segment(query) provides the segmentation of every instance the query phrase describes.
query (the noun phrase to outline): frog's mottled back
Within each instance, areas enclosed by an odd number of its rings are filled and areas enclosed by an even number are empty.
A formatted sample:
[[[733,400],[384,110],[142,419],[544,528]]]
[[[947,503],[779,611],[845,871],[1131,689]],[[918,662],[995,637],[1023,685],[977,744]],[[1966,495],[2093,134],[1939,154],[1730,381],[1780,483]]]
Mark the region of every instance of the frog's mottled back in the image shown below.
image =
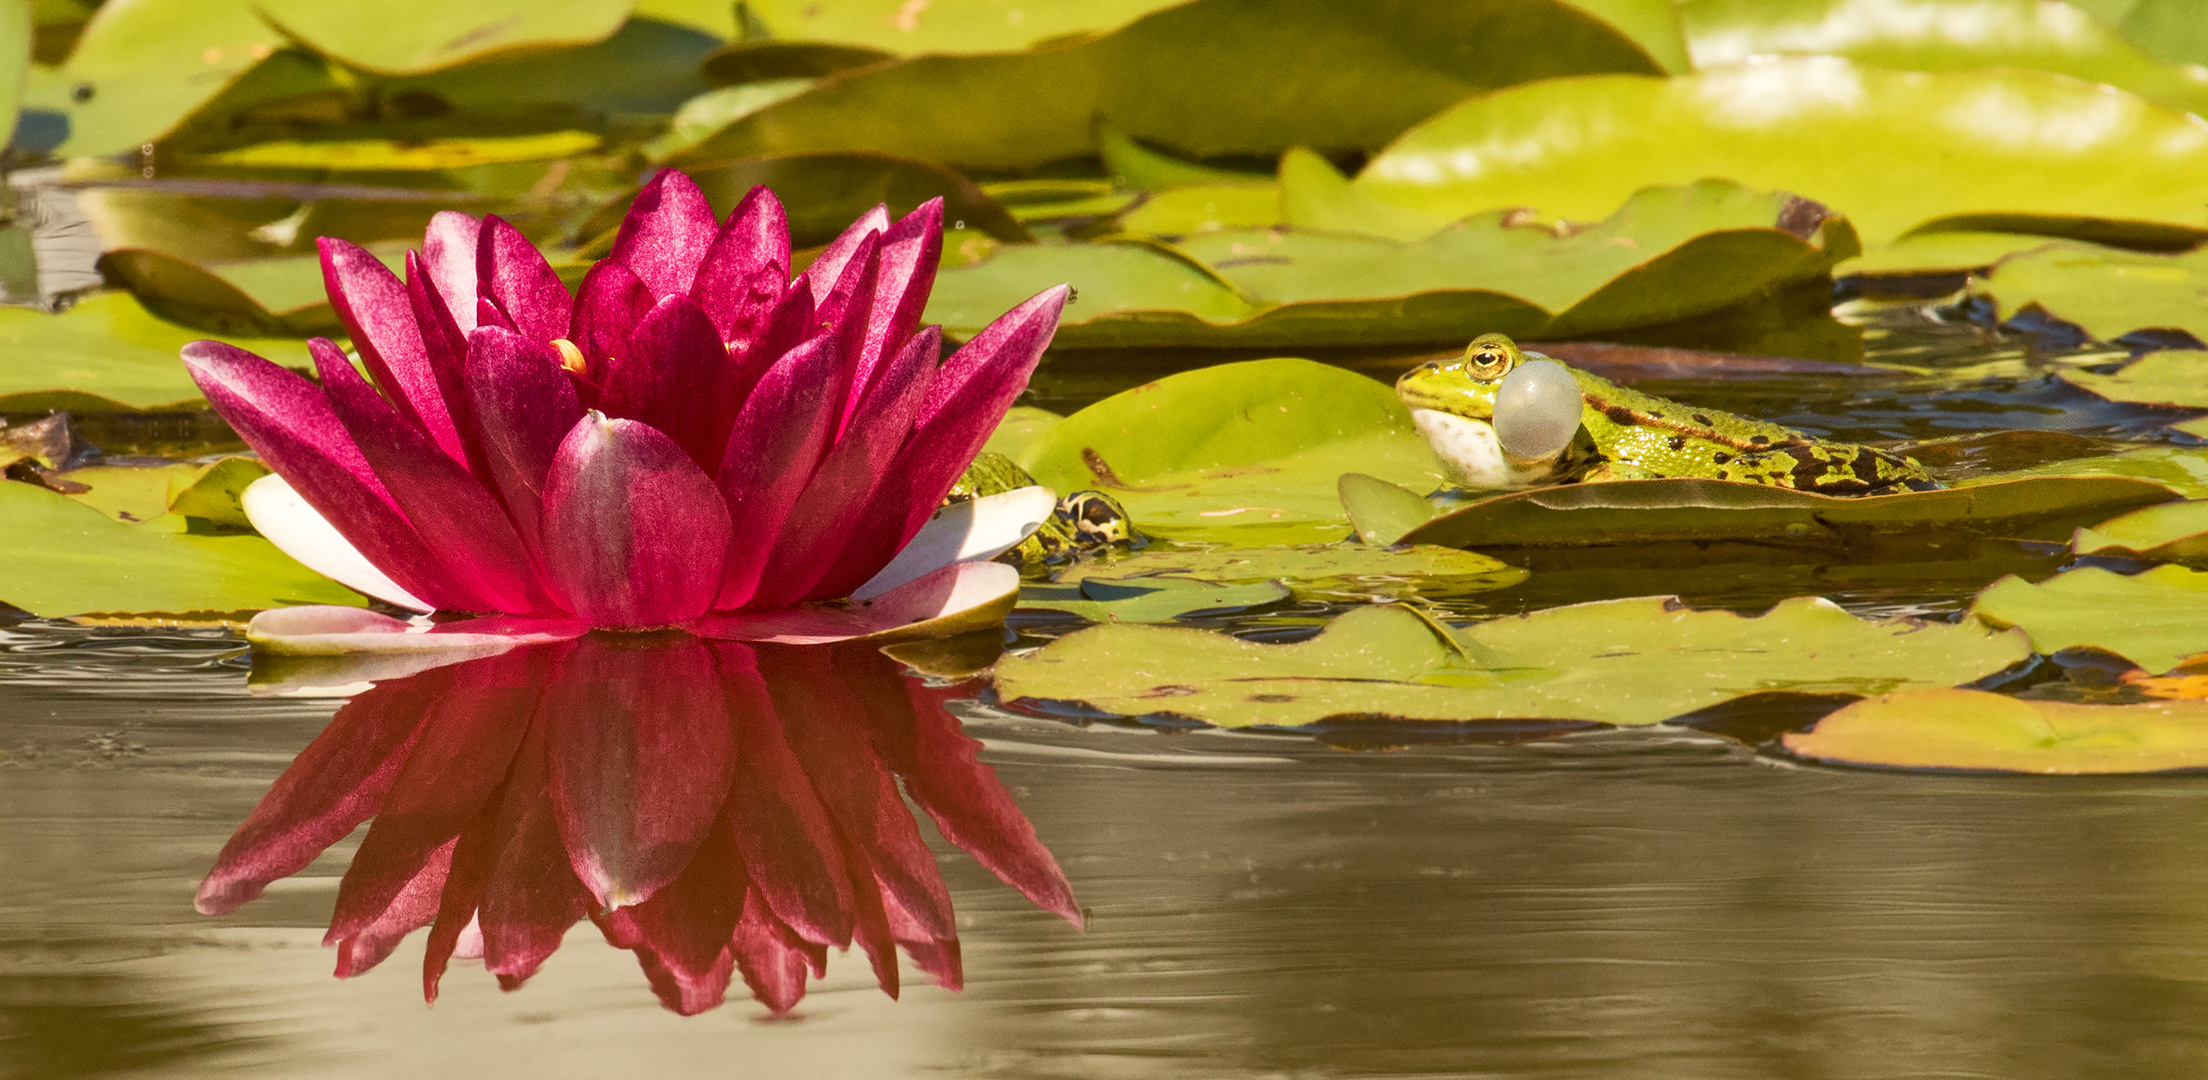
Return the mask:
[[[1883,449],[1811,437],[1788,427],[1713,409],[1691,406],[1623,387],[1595,375],[1566,367],[1581,389],[1581,432],[1566,449],[1543,459],[1525,459],[1510,454],[1494,437],[1496,392],[1510,373],[1531,360],[1556,361],[1520,350],[1507,336],[1491,334],[1475,339],[1459,359],[1424,363],[1398,380],[1397,391],[1456,483],[1475,488],[1508,489],[1563,483],[1663,477],[1714,478],[1843,495],[1879,494],[1936,487],[1919,462]]]

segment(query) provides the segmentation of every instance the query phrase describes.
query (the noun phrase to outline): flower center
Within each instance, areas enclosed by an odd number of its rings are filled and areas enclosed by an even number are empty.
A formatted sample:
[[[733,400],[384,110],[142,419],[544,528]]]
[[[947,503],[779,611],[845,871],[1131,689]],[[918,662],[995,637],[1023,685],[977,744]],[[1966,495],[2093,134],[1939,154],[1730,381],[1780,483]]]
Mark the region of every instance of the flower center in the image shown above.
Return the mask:
[[[578,347],[570,340],[563,338],[553,339],[551,344],[560,354],[562,368],[576,375],[587,375],[587,359]]]

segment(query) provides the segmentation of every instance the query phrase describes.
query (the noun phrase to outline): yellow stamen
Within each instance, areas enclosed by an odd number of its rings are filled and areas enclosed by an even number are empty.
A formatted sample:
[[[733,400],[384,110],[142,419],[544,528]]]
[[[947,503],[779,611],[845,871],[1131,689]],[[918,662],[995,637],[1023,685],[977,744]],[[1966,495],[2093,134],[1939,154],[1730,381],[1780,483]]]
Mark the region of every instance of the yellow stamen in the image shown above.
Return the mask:
[[[587,359],[575,344],[564,338],[554,340],[552,344],[561,356],[561,367],[578,375],[587,375]]]

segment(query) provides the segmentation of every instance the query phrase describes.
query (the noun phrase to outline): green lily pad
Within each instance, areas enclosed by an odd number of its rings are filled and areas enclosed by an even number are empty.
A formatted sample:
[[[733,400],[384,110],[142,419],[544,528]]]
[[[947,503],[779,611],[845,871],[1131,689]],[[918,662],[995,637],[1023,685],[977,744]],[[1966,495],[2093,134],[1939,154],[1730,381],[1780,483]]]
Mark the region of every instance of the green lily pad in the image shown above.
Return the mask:
[[[1035,439],[1064,419],[1062,415],[1033,406],[1014,406],[1006,414],[983,447],[983,452],[999,453],[1016,460]]]
[[[73,90],[69,137],[56,151],[67,156],[101,156],[134,150],[160,138],[287,42],[283,34],[261,18],[251,0],[137,0],[106,4],[90,19],[62,71]]]
[[[416,140],[384,139],[270,140],[238,148],[192,155],[197,164],[265,169],[329,169],[353,171],[382,171],[405,170],[444,171],[494,164],[563,158],[597,149],[603,137],[589,131],[567,130],[536,134],[441,138]]]
[[[1126,233],[1167,238],[1231,229],[1267,229],[1282,219],[1280,187],[1272,182],[1238,182],[1183,186],[1155,192],[1118,215],[1117,227]]]
[[[2208,447],[2192,446],[2148,445],[2109,454],[2069,459],[1962,480],[1957,483],[1961,488],[2026,479],[2058,477],[2085,478],[2089,477],[2128,478],[2149,481],[2185,498],[2208,498]]]
[[[63,489],[66,496],[124,522],[144,522],[168,512],[171,489],[181,482],[187,483],[206,467],[185,463],[153,466],[94,465],[53,474],[52,478],[72,487],[84,487],[82,491]]]
[[[286,33],[320,53],[360,69],[388,75],[418,74],[448,67],[498,52],[546,49],[597,42],[613,34],[629,16],[634,0],[474,0],[459,4],[433,0],[388,0],[374,4],[334,4],[316,0],[257,0],[262,14]]]
[[[1737,64],[1762,55],[1833,55],[1888,70],[1945,71],[1995,67],[2032,68],[2122,88],[2177,111],[2201,112],[2208,103],[2208,80],[2181,66],[2159,62],[2130,43],[2113,27],[2070,5],[2024,0],[1891,0],[1876,4],[1836,0],[1693,0],[1679,8],[1691,52],[1698,69]]]
[[[1841,263],[1834,271],[1836,275],[1904,275],[1938,272],[1965,272],[1983,270],[2012,255],[2036,250],[2056,241],[2047,236],[2034,234],[1943,229],[1910,233]]]
[[[107,186],[82,189],[76,193],[78,204],[98,235],[101,249],[111,255],[126,249],[145,249],[198,265],[241,263],[264,258],[314,254],[317,237],[336,236],[364,244],[393,241],[419,242],[432,215],[443,209],[464,209],[481,213],[485,199],[476,193],[445,187],[398,188],[377,185],[359,197],[340,197],[323,185],[273,185],[251,181],[195,180],[177,190],[163,186]]]
[[[1061,323],[1057,341],[1061,346],[1226,345],[1258,347],[1454,343],[1491,330],[1523,337],[1570,336],[1675,322],[1766,298],[1795,284],[1820,284],[1835,263],[1857,251],[1848,223],[1788,195],[1754,192],[1723,180],[1640,192],[1606,221],[1562,236],[1509,210],[1482,214],[1411,245],[1373,237],[1286,230],[1222,230],[1192,235],[1175,248],[1156,243],[1004,247],[983,264],[942,273],[928,315],[954,333],[972,334],[998,312],[1056,281],[1072,281],[1080,297]]]
[[[1018,460],[1041,483],[1064,493],[1094,487],[1116,496],[1145,533],[1176,540],[1224,542],[1245,546],[1334,541],[1346,535],[1348,523],[1334,494],[1335,480],[1342,472],[1364,470],[1407,483],[1433,485],[1439,473],[1391,388],[1364,376],[1305,360],[1275,359],[1223,365],[1177,374],[1114,396],[1076,412],[1034,438]]]
[[[1501,206],[1531,206],[1547,217],[1596,221],[1641,187],[1719,175],[1759,188],[1790,191],[1845,211],[1870,251],[1930,224],[1979,231],[2024,232],[2167,248],[2208,236],[2208,212],[2192,179],[2208,168],[2208,132],[2197,119],[2125,92],[2039,71],[1894,72],[1856,66],[1838,57],[1777,58],[1666,80],[1616,74],[1552,79],[1473,98],[1418,125],[1372,159],[1356,180],[1359,189],[1379,200],[1450,216]]]
[[[1177,5],[1186,0],[1088,0],[1075,4],[1034,4],[992,0],[935,0],[919,6],[903,0],[840,0],[835,4],[810,0],[751,0],[746,7],[773,38],[851,44],[893,54],[998,52],[1018,50],[1042,42],[1109,31],[1156,10]]]
[[[2064,380],[2111,400],[2208,408],[2208,350],[2167,350],[2146,355],[2111,374],[2098,374],[2088,371],[2070,369],[2057,372]]]
[[[643,147],[646,156],[655,160],[669,157],[686,150],[730,124],[763,108],[809,89],[816,80],[810,77],[786,77],[718,87],[685,101],[668,124],[668,131]]]
[[[1179,546],[1167,551],[1156,546],[1137,552],[1098,555],[1075,563],[1057,573],[1055,585],[1082,584],[1102,577],[1123,583],[1172,577],[1224,583],[1280,582],[1297,597],[1339,602],[1367,602],[1377,599],[1405,599],[1431,593],[1461,594],[1505,588],[1525,580],[1528,572],[1475,553],[1429,545],[1389,549],[1348,543],[1316,545],[1222,548]]]
[[[1359,538],[1368,545],[1384,546],[1396,544],[1403,537],[1436,516],[1435,508],[1424,496],[1389,482],[1363,473],[1343,473],[1337,484],[1338,496]]]
[[[199,467],[188,475],[172,477],[166,510],[181,517],[202,519],[213,527],[245,530],[253,528],[242,507],[242,493],[254,482],[271,471],[258,460],[241,457],[226,457]]]
[[[0,3],[0,113],[11,137],[15,126],[33,53],[33,3],[29,0],[6,0]]]
[[[1651,0],[1609,0],[1575,5],[1557,0],[1508,0],[1379,8],[1317,0],[1195,0],[1146,15],[1090,40],[973,56],[922,55],[830,76],[814,89],[745,117],[681,158],[698,161],[798,151],[864,150],[975,167],[1018,169],[1095,153],[1094,125],[1099,117],[1132,137],[1197,158],[1236,154],[1274,155],[1290,146],[1375,149],[1419,120],[1477,91],[1570,72],[1684,70],[1684,53],[1669,5]],[[840,40],[896,51],[877,30],[839,33]],[[1117,15],[1108,11],[1070,16],[1094,26]],[[924,26],[928,9],[898,7]],[[1294,72],[1294,93],[1280,90],[1285,72]]]
[[[39,358],[39,363],[0,363],[0,412],[173,410],[203,407],[202,399],[178,358],[182,346],[208,335],[159,320],[127,293],[96,295],[58,315],[25,308],[0,308],[0,355]],[[305,368],[312,364],[302,341],[278,339],[233,339],[232,343],[290,367]]]
[[[2208,562],[2208,501],[2192,500],[2157,505],[2127,513],[2087,528],[2081,528],[2074,534],[2072,548],[2079,554],[2123,555],[2160,561],[2193,563]]]
[[[1450,216],[1380,201],[1363,193],[1324,158],[1300,146],[1283,155],[1279,173],[1280,221],[1297,228],[1322,232],[1351,233],[1410,242],[1428,238],[1452,220]]]
[[[2048,476],[1923,492],[1853,498],[1720,480],[1671,478],[1559,486],[1488,497],[1437,517],[1402,537],[1402,541],[1481,549],[1512,547],[1575,547],[1742,540],[1801,546],[1840,546],[1878,534],[1925,535],[1932,530],[1982,536],[2067,538],[2073,526],[2132,508],[2170,500],[2176,495],[2158,483],[2123,477],[2056,477]]]
[[[1119,188],[1153,192],[1199,185],[1266,183],[1270,177],[1207,166],[1173,157],[1148,148],[1108,124],[1100,124],[1096,133],[1099,150],[1107,173]]]
[[[732,162],[690,173],[723,219],[753,186],[766,185],[783,196],[793,243],[801,247],[826,243],[875,205],[886,204],[893,215],[902,216],[932,198],[942,198],[946,249],[953,249],[969,238],[984,235],[1008,242],[1021,242],[1033,239],[1006,208],[961,174],[931,163],[871,154],[804,154]],[[629,195],[608,202],[617,212],[601,222],[610,230],[632,201]]]
[[[1971,292],[1991,299],[2004,320],[2032,303],[2080,327],[2097,340],[2112,340],[2134,330],[2160,328],[2184,330],[2208,342],[2208,251],[2161,255],[2065,242],[2008,257],[1971,282]]]
[[[1291,592],[1281,583],[1272,581],[1238,584],[1160,576],[1132,578],[1085,577],[1077,581],[1024,584],[1021,589],[1020,608],[1062,611],[1096,622],[1155,623],[1206,613],[1226,614],[1287,600]]]
[[[1783,746],[1798,756],[1839,763],[1914,768],[2062,774],[2132,773],[2208,767],[2208,703],[2181,702],[2119,705],[2092,705],[2020,699],[1972,689],[1905,690],[1851,704],[1821,719],[1811,731],[1783,735]]]
[[[2123,656],[2153,674],[2166,672],[2187,658],[2208,651],[2208,573],[2166,564],[2129,577],[2097,567],[2077,567],[2035,585],[2013,576],[1999,580],[1979,594],[1970,610],[1981,620],[1995,627],[2019,627],[2029,634],[2035,651],[2049,653],[2077,646],[2093,646]]]
[[[256,534],[196,535],[186,532],[183,518],[168,514],[143,523],[125,523],[66,497],[29,484],[0,481],[0,547],[8,552],[10,571],[0,590],[0,600],[44,617],[88,614],[224,614],[301,604],[365,605],[363,597],[299,565]]]
[[[1868,693],[1970,682],[2028,657],[2022,635],[1971,625],[1861,620],[1818,598],[1790,599],[1758,617],[1685,609],[1660,596],[1570,606],[1475,625],[1453,635],[1400,606],[1353,609],[1309,641],[1285,645],[1259,644],[1189,629],[1105,625],[1067,636],[1027,656],[1008,657],[997,666],[997,690],[1004,699],[1077,701],[1118,716],[1172,714],[1220,726],[1300,727],[1349,716],[1411,720],[1576,719],[1616,724],[1651,724],[1755,692]]]
[[[2201,22],[2199,8],[2188,0],[2138,0],[2128,6],[2121,19],[2120,27],[2126,38],[2145,52],[2170,63],[2208,65],[2208,23]]]

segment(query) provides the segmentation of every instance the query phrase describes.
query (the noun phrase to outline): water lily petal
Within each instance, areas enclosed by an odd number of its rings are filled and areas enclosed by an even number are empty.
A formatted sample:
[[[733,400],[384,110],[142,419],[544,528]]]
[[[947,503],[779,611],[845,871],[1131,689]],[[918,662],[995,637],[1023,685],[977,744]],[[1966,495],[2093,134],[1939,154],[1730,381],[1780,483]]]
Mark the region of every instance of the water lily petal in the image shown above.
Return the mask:
[[[547,575],[567,610],[596,627],[637,629],[669,626],[695,618],[710,607],[720,583],[730,537],[729,510],[712,481],[680,446],[649,425],[592,412],[574,426],[557,451],[544,492],[543,533]]]
[[[673,641],[608,642],[598,639],[582,640],[564,651],[539,712],[547,726],[551,789],[559,830],[573,869],[603,911],[643,902],[682,873],[721,814],[734,770],[731,728],[712,650],[686,634]]]
[[[877,204],[847,227],[836,239],[830,242],[798,278],[813,295],[816,307],[825,305],[828,296],[854,259],[864,257],[860,249],[867,236],[885,233],[892,224],[885,205]]]
[[[848,947],[855,921],[851,883],[831,818],[788,744],[785,723],[776,713],[750,648],[724,644],[715,649],[722,668],[730,718],[734,726],[737,751],[737,777],[728,801],[735,834],[752,887],[757,889],[776,919],[812,943]]]
[[[344,704],[309,745],[294,759],[223,848],[198,891],[194,906],[203,914],[224,915],[260,895],[268,883],[296,872],[378,812],[431,711],[424,706],[423,691],[440,694],[454,684],[450,669],[430,673],[403,686],[373,688]]]
[[[457,453],[459,440],[417,319],[409,290],[374,254],[348,241],[326,237],[317,240],[327,295],[365,365],[401,415],[436,439],[439,445]],[[416,257],[409,252],[410,271]]]
[[[942,567],[958,562],[991,559],[1022,542],[1054,514],[1058,496],[1051,488],[1037,485],[941,506],[887,566],[849,594],[853,600],[868,600]]]
[[[516,330],[513,323],[499,307],[488,298],[479,298],[477,302],[477,328],[494,327],[510,331]]]
[[[425,1002],[436,1002],[440,982],[451,957],[466,950],[482,957],[485,944],[480,908],[491,881],[533,809],[547,801],[544,758],[545,724],[540,716],[531,721],[498,793],[457,838],[425,949],[422,978]]]
[[[720,609],[738,608],[753,600],[776,538],[827,449],[836,418],[836,401],[818,389],[842,366],[834,337],[819,337],[798,346],[775,362],[746,399],[731,432],[718,482],[732,518],[732,542],[714,606]]]
[[[485,216],[476,250],[478,291],[496,303],[520,334],[545,343],[565,335],[571,322],[572,298],[540,250],[514,227],[494,214]]]
[[[275,470],[354,547],[407,594],[433,606],[453,606],[469,593],[456,585],[397,506],[331,408],[322,391],[306,379],[253,354],[219,342],[201,340],[182,349],[182,361],[213,408]]]
[[[490,474],[526,547],[542,559],[541,517],[544,486],[560,443],[581,419],[585,411],[555,349],[542,340],[531,340],[509,329],[480,328],[470,336],[466,374],[472,405]]]
[[[240,495],[240,506],[253,527],[282,551],[310,569],[366,595],[420,611],[432,611],[432,605],[397,585],[298,494],[281,475],[272,473],[255,480]]]
[[[438,413],[449,427],[430,427],[430,433],[448,456],[476,475],[483,475],[484,465],[471,416],[464,383],[466,336],[448,308],[461,305],[473,321],[480,318],[479,305],[465,298],[446,299],[416,253],[409,252],[406,257],[408,301],[413,308],[438,398]]]
[[[525,613],[555,610],[555,605],[537,578],[528,552],[502,506],[480,483],[439,450],[419,430],[405,424],[329,342],[317,338],[309,344],[332,408],[422,539],[436,551],[473,596],[462,606],[469,610]]]
[[[479,290],[478,255],[483,219],[459,211],[441,211],[433,216],[425,232],[420,261],[437,294],[446,302],[446,310],[460,334],[471,333],[476,325]]]
[[[889,547],[871,534],[881,529],[873,496],[903,445],[935,371],[940,332],[932,327],[915,335],[892,364],[886,365],[850,417],[857,417],[827,452],[792,509],[771,552],[755,603],[781,607],[805,599],[841,596],[874,574]],[[879,550],[886,552],[861,566],[847,555],[856,550]],[[901,513],[889,518],[891,525],[902,525]]]
[[[493,616],[442,623],[406,622],[354,607],[302,606],[261,611],[249,622],[245,636],[258,653],[276,657],[370,659],[380,656],[436,654],[444,665],[501,653],[520,646],[564,641],[588,633],[588,625],[565,617]]]
[[[755,886],[746,895],[739,924],[729,946],[740,972],[755,998],[779,1016],[791,1011],[805,995],[809,967],[817,972],[823,965],[812,962],[813,953],[775,918],[763,893]]]
[[[348,978],[363,974],[385,960],[407,934],[430,923],[436,914],[439,898],[448,875],[454,844],[448,842],[434,851],[423,865],[395,894],[379,915],[345,935],[325,942],[336,946],[338,955],[334,975],[339,978]]]
[[[732,354],[740,354],[765,330],[768,320],[789,287],[790,246],[785,209],[769,188],[753,186],[733,211],[699,265],[688,295],[707,315]]]
[[[728,407],[722,389],[730,366],[725,345],[705,313],[685,296],[669,296],[651,309],[630,335],[627,350],[594,370],[600,389],[599,409],[610,416],[643,421],[681,445],[707,474],[717,473],[735,409]]]
[[[882,557],[901,547],[918,530],[980,450],[1015,398],[1022,392],[1053,335],[1070,290],[1062,284],[1041,293],[998,318],[956,352],[938,372],[922,406],[911,437],[887,475],[892,482],[876,492],[877,503],[885,514],[904,506],[905,521]]]
[[[692,631],[704,636],[739,641],[817,644],[848,640],[863,640],[880,644],[945,636],[999,624],[1018,602],[1019,574],[1015,568],[994,562],[963,562],[944,567],[866,601],[768,611],[716,613],[692,624]]]
[[[730,818],[722,813],[680,876],[640,904],[598,914],[595,919],[610,944],[634,951],[663,1005],[681,1015],[693,1015],[721,1004],[734,973],[734,957],[728,946],[736,930],[748,882]]]
[[[879,277],[867,317],[866,338],[855,369],[854,387],[847,410],[847,417],[863,407],[861,389],[872,384],[879,366],[895,356],[900,343],[906,342],[919,326],[940,263],[942,247],[942,198],[930,199],[886,230],[881,247]],[[939,358],[930,356],[931,368]]]
[[[724,402],[732,412],[748,399],[768,370],[778,361],[814,335],[814,311],[810,291],[791,288],[768,314],[758,334],[739,349],[732,346]]]
[[[698,268],[719,233],[715,216],[704,194],[686,174],[665,168],[654,175],[635,198],[617,234],[609,258],[628,266],[659,300],[688,294]]]
[[[582,374],[596,387],[606,362],[627,352],[629,336],[656,303],[649,287],[626,266],[610,259],[595,264],[581,282],[572,312],[568,338],[585,358],[590,370]],[[593,395],[585,394],[585,406],[596,407]]]

